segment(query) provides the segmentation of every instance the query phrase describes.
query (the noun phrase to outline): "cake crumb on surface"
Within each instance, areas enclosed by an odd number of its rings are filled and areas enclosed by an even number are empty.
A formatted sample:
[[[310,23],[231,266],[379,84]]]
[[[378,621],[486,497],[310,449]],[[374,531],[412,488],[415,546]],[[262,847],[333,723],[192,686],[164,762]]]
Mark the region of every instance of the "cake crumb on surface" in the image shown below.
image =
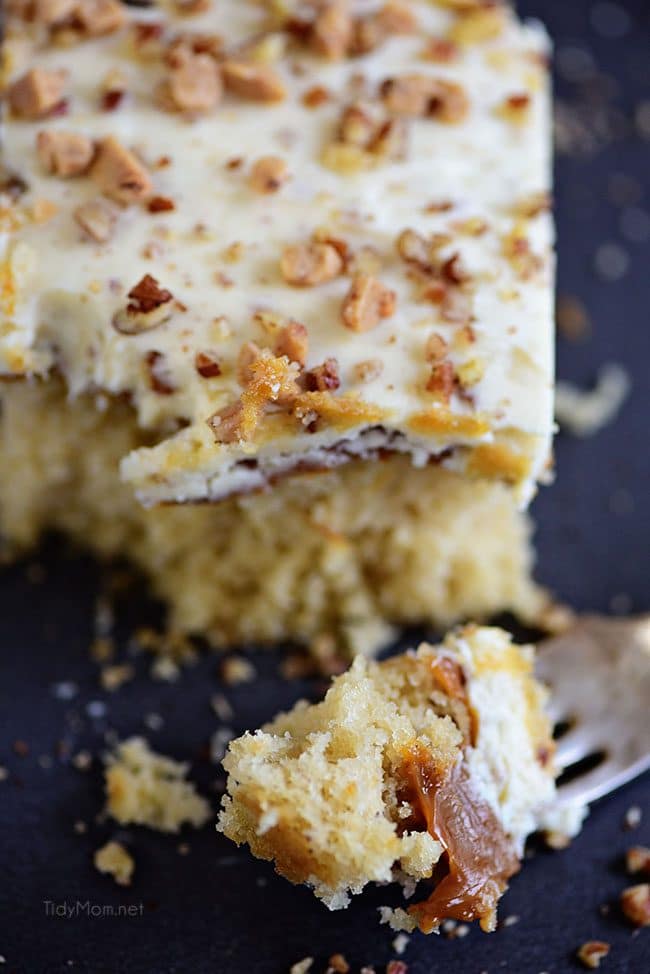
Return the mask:
[[[613,363],[608,363],[600,370],[595,387],[591,390],[585,390],[565,381],[559,381],[556,386],[555,417],[561,428],[578,437],[585,437],[593,435],[612,421],[618,413],[630,391],[630,378],[623,366]]]
[[[109,841],[94,853],[94,865],[99,872],[111,875],[117,884],[123,886],[130,886],[135,866],[134,859],[121,843],[114,841]]]
[[[152,751],[142,737],[132,737],[117,746],[116,750],[108,755],[105,773],[105,782],[108,813],[121,824],[139,824],[162,832],[177,832],[186,823],[198,828],[207,822],[211,815],[211,809],[207,800],[197,793],[193,784],[185,780],[188,766]]]

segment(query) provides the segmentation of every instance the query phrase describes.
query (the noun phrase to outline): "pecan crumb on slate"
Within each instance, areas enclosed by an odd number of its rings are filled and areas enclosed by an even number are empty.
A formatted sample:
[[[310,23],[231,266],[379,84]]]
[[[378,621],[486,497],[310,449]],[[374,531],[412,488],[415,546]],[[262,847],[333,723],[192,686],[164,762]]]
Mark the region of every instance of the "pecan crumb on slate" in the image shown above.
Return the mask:
[[[626,868],[629,874],[643,873],[650,876],[650,848],[643,846],[634,846],[626,851]]]
[[[576,955],[583,966],[589,969],[595,969],[599,967],[601,960],[609,954],[610,950],[610,944],[602,941],[586,941],[579,949]]]
[[[641,927],[650,925],[650,883],[643,883],[628,887],[622,893],[620,899],[621,908],[626,917],[636,926]]]

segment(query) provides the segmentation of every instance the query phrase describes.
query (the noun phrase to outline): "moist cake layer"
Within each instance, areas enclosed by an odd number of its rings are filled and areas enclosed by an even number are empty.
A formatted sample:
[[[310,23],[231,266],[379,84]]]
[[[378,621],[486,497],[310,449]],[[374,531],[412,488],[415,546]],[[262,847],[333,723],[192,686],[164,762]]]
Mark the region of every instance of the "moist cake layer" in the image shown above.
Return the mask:
[[[261,729],[233,741],[223,762],[229,776],[218,828],[237,843],[247,843],[256,856],[274,861],[277,871],[294,882],[307,882],[331,909],[342,907],[369,882],[401,881],[411,897],[417,880],[429,880],[429,896],[406,909],[385,912],[393,926],[432,931],[444,919],[479,920],[486,929],[494,928],[496,902],[519,865],[526,836],[541,825],[554,797],[553,744],[543,706],[545,694],[532,677],[532,648],[516,647],[502,630],[467,626],[435,648],[427,645],[379,664],[357,658],[348,673],[335,678],[323,702],[313,705],[302,702]]]
[[[144,502],[214,499],[258,488],[297,468],[330,466],[391,450],[421,468],[434,456],[447,470],[504,480],[525,504],[548,460],[552,419],[552,227],[548,209],[550,128],[544,31],[521,23],[497,2],[275,4],[223,0],[179,12],[133,10],[113,0],[34,3],[11,3],[6,52],[5,184],[0,363],[7,376],[60,372],[72,397],[96,389],[129,397],[139,426],[153,436],[122,458],[122,475]]]
[[[170,625],[187,632],[204,633],[216,644],[291,639],[311,644],[325,636],[346,652],[371,651],[390,637],[389,622],[431,621],[441,625],[471,615],[483,617],[508,607],[528,619],[541,609],[542,595],[530,581],[529,523],[516,509],[510,490],[500,481],[465,478],[438,465],[414,470],[407,457],[396,456],[373,463],[358,461],[327,473],[286,479],[268,491],[207,505],[140,507],[117,475],[119,457],[147,441],[128,403],[84,395],[70,402],[60,382],[7,382],[0,390],[0,532],[15,551],[33,544],[44,529],[59,529],[105,556],[127,554],[148,573],[155,592],[170,604]]]

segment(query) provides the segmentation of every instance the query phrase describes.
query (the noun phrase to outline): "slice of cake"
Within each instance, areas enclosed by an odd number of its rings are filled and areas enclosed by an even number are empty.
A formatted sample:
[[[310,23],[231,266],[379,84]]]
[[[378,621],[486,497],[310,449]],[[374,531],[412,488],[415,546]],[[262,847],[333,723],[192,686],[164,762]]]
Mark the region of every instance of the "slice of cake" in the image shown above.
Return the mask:
[[[352,649],[371,648],[385,638],[387,621],[430,619],[443,622],[506,608],[532,615],[540,598],[529,579],[528,528],[521,513],[548,469],[552,426],[552,222],[549,212],[550,132],[545,33],[498,2],[267,3],[239,0],[142,11],[113,0],[28,3],[10,3],[4,51],[5,114],[0,247],[0,371],[3,377],[0,442],[2,530],[14,547],[29,543],[45,528],[61,528],[104,553],[127,553],[144,568],[172,608],[172,624],[225,642],[333,635]],[[165,506],[210,501],[215,507],[169,511]]]
[[[427,880],[425,898],[386,915],[394,926],[431,932],[445,919],[480,920],[484,929],[494,929],[496,905],[511,876],[518,871],[526,837],[541,825],[554,800],[553,742],[544,709],[545,692],[532,675],[532,648],[513,645],[508,634],[498,629],[467,626],[436,647],[426,645],[378,664],[358,658],[347,673],[334,679],[323,701],[312,706],[303,701],[261,729],[232,741],[223,763],[229,776],[218,828],[238,844],[247,843],[255,856],[274,861],[277,871],[295,883],[307,883],[331,910],[342,907],[369,882],[400,881],[410,897],[418,880]]]

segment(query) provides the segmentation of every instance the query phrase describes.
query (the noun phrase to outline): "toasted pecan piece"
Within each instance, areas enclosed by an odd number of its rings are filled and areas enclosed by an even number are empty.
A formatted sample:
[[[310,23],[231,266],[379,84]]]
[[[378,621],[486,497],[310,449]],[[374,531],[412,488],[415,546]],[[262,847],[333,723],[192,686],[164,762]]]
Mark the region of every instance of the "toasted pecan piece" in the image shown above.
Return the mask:
[[[289,178],[289,169],[285,160],[278,156],[268,155],[261,157],[254,162],[248,180],[248,184],[253,191],[263,194],[276,193]]]
[[[453,364],[450,360],[446,359],[442,361],[434,363],[429,377],[426,384],[427,391],[433,394],[437,398],[446,403],[448,402],[454,389],[455,381],[455,373]]]
[[[313,49],[330,60],[340,60],[348,53],[353,37],[353,20],[345,0],[333,0],[327,3],[317,15],[312,25],[310,36],[310,43]]]
[[[385,80],[380,87],[380,95],[387,110],[394,114],[419,117],[429,117],[444,123],[453,124],[463,121],[469,109],[469,102],[463,87],[457,83],[419,73],[409,73]]]
[[[274,356],[267,350],[263,350],[248,368],[245,386],[239,399],[213,414],[207,421],[215,437],[215,441],[221,443],[243,442],[252,439],[268,404],[291,405],[299,394],[300,389],[297,383],[298,367],[296,363],[290,363],[286,356]]]
[[[75,24],[79,26],[86,37],[97,37],[112,33],[122,28],[126,23],[127,19],[125,7],[119,0],[77,0],[74,9],[74,16]]]
[[[198,351],[195,355],[194,361],[195,369],[202,378],[213,378],[221,375],[221,367],[218,358],[212,352]]]
[[[448,345],[445,339],[439,333],[433,332],[429,336],[425,344],[424,353],[426,362],[438,362],[444,359],[447,354],[448,349]]]
[[[119,203],[128,204],[139,202],[148,196],[152,189],[151,179],[145,167],[135,155],[121,144],[114,136],[110,135],[101,140],[98,145],[96,157],[90,172],[91,177],[103,194]]]
[[[354,277],[349,290],[343,302],[341,312],[342,320],[346,327],[357,332],[364,332],[372,329],[378,325],[381,319],[389,317],[394,313],[396,301],[395,292],[389,289],[374,277],[360,272]]]
[[[340,385],[340,380],[339,367],[337,359],[333,357],[327,357],[324,362],[305,373],[305,383],[307,391],[329,391],[338,389]]]
[[[244,387],[253,379],[252,365],[262,356],[262,349],[254,342],[249,341],[243,344],[239,350],[237,362],[237,375],[240,385]]]
[[[270,103],[284,100],[286,96],[286,89],[282,80],[276,72],[268,66],[233,60],[226,60],[221,67],[224,84],[228,90],[246,99],[259,102]]]
[[[34,0],[29,12],[35,22],[50,27],[60,23],[66,20],[73,14],[77,0]]]
[[[406,120],[398,117],[388,120],[380,125],[373,137],[368,147],[369,151],[378,157],[394,161],[398,161],[406,158],[408,147],[408,128]]]
[[[7,92],[8,101],[11,111],[15,116],[27,119],[36,119],[45,117],[58,107],[63,98],[65,83],[65,73],[61,71],[46,71],[39,68],[34,68],[29,70],[10,85]]]
[[[359,18],[354,25],[354,34],[352,42],[352,51],[356,54],[364,54],[377,49],[382,44],[392,36],[409,34],[414,32],[417,26],[417,20],[411,8],[405,3],[394,0],[391,0],[377,11],[364,17]]]
[[[296,321],[293,321],[281,328],[276,339],[274,351],[277,356],[285,356],[291,361],[296,362],[301,366],[306,365],[309,343],[308,332],[304,325]]]
[[[222,96],[223,86],[218,67],[213,58],[206,54],[190,54],[171,69],[168,78],[168,91],[173,106],[180,111],[199,114],[211,111],[217,106]]]
[[[365,148],[374,136],[376,129],[376,121],[362,105],[352,104],[344,107],[338,126],[338,138],[340,142]]]
[[[287,282],[294,286],[305,287],[314,286],[328,281],[339,275],[343,268],[343,261],[337,249],[329,243],[309,242],[309,243],[287,246],[283,252],[280,265],[282,275]]]
[[[75,221],[89,238],[98,243],[106,243],[112,236],[121,210],[114,203],[102,197],[97,197],[77,206],[73,213]]]
[[[586,969],[596,969],[600,967],[600,962],[610,953],[610,944],[602,941],[591,940],[583,943],[576,953],[577,958]]]
[[[80,133],[51,130],[39,132],[37,136],[36,147],[39,160],[44,169],[50,174],[66,178],[78,175],[86,171],[90,166],[94,153],[94,146],[92,140]]]
[[[133,335],[148,331],[160,325],[171,317],[174,299],[173,295],[166,289],[161,287],[156,279],[147,273],[128,293],[129,301],[126,308],[116,314],[113,318],[113,326],[122,334]]]
[[[627,850],[625,858],[627,871],[631,874],[641,873],[650,877],[650,848],[643,846],[633,846]]]

